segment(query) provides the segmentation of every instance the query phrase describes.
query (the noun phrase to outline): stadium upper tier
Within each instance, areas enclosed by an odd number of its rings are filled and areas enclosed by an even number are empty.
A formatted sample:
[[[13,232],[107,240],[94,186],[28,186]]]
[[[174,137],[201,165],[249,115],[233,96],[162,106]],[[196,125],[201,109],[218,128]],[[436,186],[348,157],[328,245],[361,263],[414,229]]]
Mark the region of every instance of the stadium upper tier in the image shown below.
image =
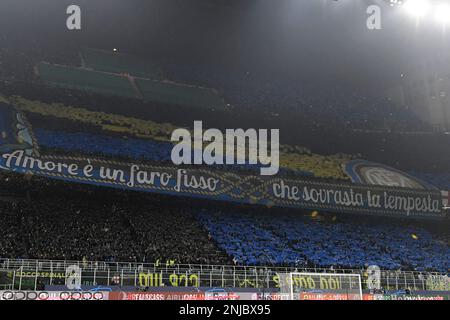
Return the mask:
[[[195,101],[194,106],[200,104],[202,108],[211,109],[224,106],[223,99],[237,109],[253,110],[260,113],[295,116],[308,118],[311,123],[320,124],[337,125],[348,129],[406,131],[430,131],[431,128],[413,114],[410,110],[397,107],[391,101],[372,94],[359,92],[333,83],[315,83],[310,79],[290,79],[273,73],[267,74],[252,70],[237,70],[216,65],[155,64],[140,58],[125,54],[94,49],[66,48],[34,48],[26,50],[13,45],[9,46],[0,49],[0,77],[8,80],[21,81],[37,81],[33,76],[33,68],[40,69],[40,79],[50,84],[116,95],[141,97],[166,103],[180,103],[184,105],[190,101]],[[143,92],[139,95],[138,90],[123,74],[128,74],[146,79],[162,80],[157,84],[161,87],[155,93],[155,87],[142,83]],[[174,82],[173,90],[169,95],[166,89]],[[203,87],[216,89],[209,91]],[[71,67],[61,68],[62,64]],[[199,89],[192,93],[195,87]],[[42,61],[46,62],[44,67]]]
[[[132,77],[128,74],[122,74],[106,72],[104,68],[99,71],[83,68],[77,68],[66,66],[53,65],[46,63],[39,63],[36,68],[39,78],[45,83],[49,85],[75,89],[95,92],[101,94],[107,94],[117,96],[140,98],[146,101],[150,101],[163,104],[194,107],[208,110],[215,109],[223,109],[227,103],[212,89],[166,81],[137,78]]]
[[[43,79],[44,82],[50,85],[58,86],[76,89],[87,90],[105,94],[120,95],[127,97],[137,97],[138,95],[127,78],[118,75],[98,72],[88,70],[79,68],[75,68],[64,66],[57,66],[46,63],[40,63],[37,68],[39,76]]]
[[[224,100],[213,90],[205,88],[169,82],[139,79],[137,79],[136,84],[143,97],[144,100],[151,101],[155,101],[164,104],[195,107],[207,110],[218,109],[223,109],[226,104]]]
[[[251,108],[258,112],[263,112],[294,115],[308,117],[311,122],[334,124],[353,129],[357,128],[365,130],[379,129],[384,130],[410,130],[414,131],[429,130],[430,128],[409,110],[398,107],[393,102],[373,94],[358,92],[346,86],[340,85],[332,81],[315,83],[313,79],[296,79],[283,77],[273,73],[265,74],[257,70],[235,70],[214,65],[192,65],[168,64],[163,67],[170,78],[176,81],[218,88],[222,91],[228,102],[239,109],[246,108]]]
[[[104,72],[121,74],[125,73],[131,75],[149,79],[159,79],[161,76],[161,72],[157,65],[154,64],[150,61],[122,53],[108,51],[89,48],[85,48],[81,50],[80,55],[85,66],[90,69]]]
[[[65,152],[82,153],[143,160],[158,161],[171,161],[170,155],[173,145],[170,141],[171,132],[177,127],[173,124],[161,123],[113,114],[91,111],[76,107],[69,107],[59,104],[48,104],[16,97],[9,100],[19,109],[30,115],[31,124],[34,128],[37,143],[43,148],[58,149]],[[339,154],[323,156],[311,153],[308,149],[293,146],[281,145],[280,163],[282,172],[312,177],[345,180],[349,179],[342,170],[342,164],[354,158],[349,155]],[[51,129],[61,119],[71,121],[64,124],[64,131],[56,125],[58,130],[40,130],[39,128]],[[244,167],[248,169],[259,169],[259,165]],[[80,132],[80,123],[85,132]],[[40,118],[35,118],[37,114]]]
[[[178,127],[174,124],[168,123],[161,123],[125,115],[90,110],[83,107],[73,107],[58,103],[46,103],[15,96],[7,100],[28,116],[36,136],[38,145],[44,149],[61,152],[94,155],[150,161],[171,161],[170,155],[173,145],[170,141],[171,133]],[[280,145],[280,158],[281,174],[330,179],[337,180],[350,180],[341,167],[347,162],[362,156],[341,153],[326,155],[315,154],[307,148],[289,145]],[[423,174],[412,172],[412,174],[444,190],[449,187],[449,179],[445,175],[433,174]],[[244,166],[234,165],[235,169],[242,168],[246,170],[254,170],[259,169],[260,165]]]
[[[175,127],[185,127],[192,124],[191,120],[203,119],[214,127],[281,127],[284,146],[292,145],[303,146],[295,151],[282,151],[281,165],[302,175],[348,180],[340,167],[342,163],[356,157],[383,163],[408,172],[420,172],[419,176],[441,188],[447,189],[449,185],[447,177],[442,173],[449,170],[446,151],[438,146],[448,144],[448,138],[443,135],[419,134],[409,136],[395,133],[426,131],[430,129],[419,120],[408,110],[398,109],[387,100],[343,88],[338,88],[332,83],[319,84],[297,79],[287,79],[252,71],[225,69],[211,65],[162,65],[156,66],[141,59],[133,60],[131,56],[96,50],[41,48],[19,49],[5,45],[0,51],[1,92],[8,96],[19,95],[46,103],[59,110],[52,110],[40,104],[39,108],[27,105],[30,114],[58,118],[59,128],[66,126],[74,117],[78,117],[79,132],[93,127],[102,129],[101,133],[108,132],[130,137],[159,140],[167,140],[167,132],[171,132]],[[157,74],[161,69],[161,86],[171,85],[175,81],[190,84],[180,88],[191,90],[193,84],[199,90],[184,99],[176,96],[159,96],[159,102],[143,101],[139,88],[155,82],[147,80],[131,81],[124,73],[139,76],[139,70],[143,70],[145,74]],[[212,91],[200,87],[216,88],[239,112],[239,118],[231,111],[205,113],[203,108],[172,106],[171,99],[196,102],[212,108],[221,98]],[[36,65],[42,72],[40,80],[33,76],[33,69]],[[44,74],[48,76],[50,87],[39,84]],[[152,89],[145,90],[149,96],[158,96]],[[67,90],[53,85],[62,86],[84,90]],[[42,117],[38,121],[46,126],[52,121],[44,121]],[[95,89],[86,91],[87,86]]]

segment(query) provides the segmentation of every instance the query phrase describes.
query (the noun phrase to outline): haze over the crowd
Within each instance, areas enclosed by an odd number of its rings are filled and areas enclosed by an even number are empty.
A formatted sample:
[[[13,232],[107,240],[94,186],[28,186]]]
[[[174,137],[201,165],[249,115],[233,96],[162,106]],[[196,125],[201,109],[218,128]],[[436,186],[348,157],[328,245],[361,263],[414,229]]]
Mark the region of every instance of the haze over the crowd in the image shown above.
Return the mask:
[[[62,45],[72,44],[109,49],[116,48],[120,50],[171,63],[210,63],[243,69],[312,80],[347,83],[357,87],[383,88],[400,79],[400,75],[419,63],[450,52],[450,34],[431,21],[423,21],[419,24],[399,9],[390,7],[381,1],[357,0],[334,1],[328,0],[250,0],[246,1],[166,0],[80,0],[76,1],[60,0],[5,0],[0,3],[0,39],[12,38],[23,45],[43,44]],[[65,26],[67,6],[71,4],[78,4],[82,11],[82,31],[68,31]],[[382,9],[382,30],[368,30],[366,26],[367,8],[371,4],[379,4]]]

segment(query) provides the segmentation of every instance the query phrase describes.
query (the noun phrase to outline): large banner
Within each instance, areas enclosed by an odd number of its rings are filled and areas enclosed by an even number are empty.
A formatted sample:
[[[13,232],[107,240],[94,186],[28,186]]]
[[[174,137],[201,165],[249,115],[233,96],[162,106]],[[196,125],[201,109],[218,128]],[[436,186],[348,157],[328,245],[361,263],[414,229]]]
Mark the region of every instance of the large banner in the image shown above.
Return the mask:
[[[365,185],[361,184],[324,182],[313,180],[247,175],[212,168],[196,167],[183,168],[172,165],[165,166],[117,161],[95,158],[40,154],[30,126],[23,115],[11,106],[0,102],[0,169],[23,173],[31,173],[41,176],[68,181],[133,190],[197,197],[220,200],[276,206],[292,207],[308,209],[383,215],[434,218],[443,218],[442,197],[439,191]]]

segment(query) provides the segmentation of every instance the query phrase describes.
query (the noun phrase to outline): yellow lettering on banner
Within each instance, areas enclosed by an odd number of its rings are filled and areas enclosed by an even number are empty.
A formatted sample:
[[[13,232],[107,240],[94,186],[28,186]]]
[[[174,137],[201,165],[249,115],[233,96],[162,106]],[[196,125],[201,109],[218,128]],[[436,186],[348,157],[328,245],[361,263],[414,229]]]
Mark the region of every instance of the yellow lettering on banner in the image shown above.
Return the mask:
[[[322,277],[320,279],[320,288],[326,290],[328,289],[328,283],[326,278]]]
[[[303,289],[307,289],[312,290],[316,289],[327,290],[336,290],[341,289],[341,284],[338,276],[320,276],[315,278],[310,276],[304,277],[302,276],[292,277],[293,285],[296,287]],[[279,285],[279,278],[274,277],[274,281],[277,283],[277,287],[281,286]],[[316,286],[319,285],[319,287]]]
[[[171,274],[169,277],[169,282],[170,282],[172,286],[177,287],[178,287],[178,276],[175,274]]]
[[[182,286],[188,286],[199,287],[199,280],[198,275],[194,274],[189,275],[172,273],[168,277],[169,282],[171,286],[175,287]],[[161,274],[157,273],[144,273],[142,272],[138,274],[139,280],[139,287],[158,287],[164,285],[162,279]]]

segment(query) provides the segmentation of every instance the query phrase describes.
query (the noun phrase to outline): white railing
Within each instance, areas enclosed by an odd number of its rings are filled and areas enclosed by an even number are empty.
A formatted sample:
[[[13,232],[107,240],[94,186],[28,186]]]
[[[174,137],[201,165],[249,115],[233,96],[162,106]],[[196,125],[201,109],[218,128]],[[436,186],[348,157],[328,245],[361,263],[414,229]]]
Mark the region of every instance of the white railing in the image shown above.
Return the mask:
[[[82,269],[82,284],[93,286],[131,286],[137,288],[164,286],[253,288],[262,288],[275,289],[279,284],[278,274],[292,272],[324,273],[345,274],[360,274],[363,281],[363,288],[368,275],[364,269],[337,269],[290,267],[217,265],[181,264],[170,261],[151,263],[121,262],[88,261],[51,260],[8,259],[0,259],[0,286],[8,286],[21,289],[28,288],[36,290],[39,286],[56,285],[64,285],[66,277],[66,268],[75,265]],[[444,281],[449,277],[440,273],[381,270],[381,281],[382,287],[391,290],[450,290],[449,283]]]

